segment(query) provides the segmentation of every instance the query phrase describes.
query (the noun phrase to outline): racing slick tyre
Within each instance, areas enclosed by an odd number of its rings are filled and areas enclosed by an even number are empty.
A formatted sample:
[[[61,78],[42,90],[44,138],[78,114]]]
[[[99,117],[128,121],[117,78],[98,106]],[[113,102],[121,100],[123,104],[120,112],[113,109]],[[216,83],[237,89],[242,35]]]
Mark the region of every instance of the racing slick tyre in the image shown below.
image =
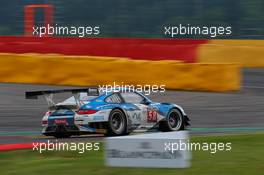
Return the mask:
[[[165,121],[161,121],[159,125],[159,130],[164,131],[162,132],[175,131],[184,130],[184,117],[180,111],[176,109],[172,109],[168,114],[168,116]]]
[[[127,123],[125,114],[119,109],[115,109],[110,113],[107,127],[107,131],[105,135],[108,136],[119,136],[128,134],[127,131]]]

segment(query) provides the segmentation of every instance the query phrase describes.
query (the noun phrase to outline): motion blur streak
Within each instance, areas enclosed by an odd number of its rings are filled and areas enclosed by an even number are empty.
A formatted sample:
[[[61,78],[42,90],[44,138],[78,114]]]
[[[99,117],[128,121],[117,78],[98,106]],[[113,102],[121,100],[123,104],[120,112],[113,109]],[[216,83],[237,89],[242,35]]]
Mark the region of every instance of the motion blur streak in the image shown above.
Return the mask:
[[[178,39],[149,39],[127,38],[69,38],[65,37],[61,38],[51,37],[47,38],[29,37],[0,37],[0,52],[11,53],[54,53],[68,55],[84,55],[110,57],[124,57],[132,59],[157,60],[176,60],[191,63],[197,62],[206,63],[240,63],[244,67],[264,67],[264,61],[263,57],[264,53],[264,40],[208,40]]]
[[[264,51],[264,40],[211,40],[207,43],[202,45],[201,44],[198,50],[198,60],[196,61],[203,63],[239,63],[244,67],[260,68],[264,68],[264,57],[263,59]]]
[[[31,149],[33,147],[32,143],[18,143],[14,144],[0,144],[0,151],[8,151],[22,149]]]
[[[102,60],[93,58],[93,60],[89,60],[89,56],[85,59],[80,59],[76,56],[71,57],[54,55],[18,54],[0,54],[0,64],[5,66],[0,68],[0,82],[25,83],[64,85],[70,85],[83,86],[103,84],[111,84],[115,82],[119,84],[125,83],[129,84],[152,85],[165,85],[167,89],[195,90],[202,91],[213,91],[218,92],[238,90],[240,89],[240,66],[236,64],[201,64],[197,63],[193,64],[181,63],[170,61],[161,61],[125,60],[115,59],[103,62]],[[72,68],[76,68],[73,72]]]
[[[186,62],[196,62],[197,49],[200,44],[207,43],[207,40],[203,40],[169,39],[153,39],[131,38],[84,38],[62,37],[48,37],[44,38],[36,37],[0,37],[0,52],[21,53],[55,53],[67,55],[87,55],[96,56],[119,57],[128,57],[132,59],[157,60],[180,60]]]

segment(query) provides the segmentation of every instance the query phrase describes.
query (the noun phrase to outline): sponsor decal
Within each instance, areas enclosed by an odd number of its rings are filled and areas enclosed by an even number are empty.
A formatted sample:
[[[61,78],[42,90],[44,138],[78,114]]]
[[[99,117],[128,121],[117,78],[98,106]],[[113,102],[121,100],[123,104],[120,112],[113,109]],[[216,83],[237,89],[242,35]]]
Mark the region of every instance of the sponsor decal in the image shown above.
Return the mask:
[[[132,118],[135,120],[139,120],[140,121],[141,120],[141,116],[140,113],[133,113]]]
[[[151,108],[147,109],[147,121],[150,122],[157,122],[157,111],[155,109]]]
[[[107,133],[106,129],[96,129],[96,131],[94,132],[103,134]]]
[[[54,122],[56,124],[63,124],[68,125],[68,123],[66,119],[55,119]]]
[[[94,115],[93,120],[104,120],[104,116],[95,116]]]

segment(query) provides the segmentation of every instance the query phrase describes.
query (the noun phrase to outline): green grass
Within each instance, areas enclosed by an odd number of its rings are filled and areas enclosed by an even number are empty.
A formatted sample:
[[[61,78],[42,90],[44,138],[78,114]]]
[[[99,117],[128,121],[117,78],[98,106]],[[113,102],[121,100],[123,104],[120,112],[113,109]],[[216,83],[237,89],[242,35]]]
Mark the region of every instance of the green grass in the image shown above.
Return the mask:
[[[104,155],[102,150],[97,152],[93,151],[82,154],[70,151],[66,152],[53,151],[47,152],[47,151],[41,154],[35,151],[29,150],[25,150],[5,152],[0,152],[0,175],[11,175],[15,174],[22,175],[47,175],[51,174],[60,175],[109,175],[159,175],[229,175],[261,175],[264,171],[264,133],[258,134],[225,136],[216,136],[196,137],[192,137],[192,142],[232,142],[232,150],[228,152],[218,152],[212,155],[210,152],[196,151],[192,151],[193,158],[191,167],[186,169],[167,169],[145,168],[120,168],[106,167],[104,164]]]

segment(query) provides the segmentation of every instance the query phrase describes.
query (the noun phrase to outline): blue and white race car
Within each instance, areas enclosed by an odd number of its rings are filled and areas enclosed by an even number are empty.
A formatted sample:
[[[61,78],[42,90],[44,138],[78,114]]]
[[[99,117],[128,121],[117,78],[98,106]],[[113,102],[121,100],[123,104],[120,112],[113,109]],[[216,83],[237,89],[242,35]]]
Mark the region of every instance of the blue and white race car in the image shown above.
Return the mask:
[[[53,136],[58,138],[69,137],[73,135],[78,135],[92,133],[102,133],[109,136],[119,136],[128,134],[135,130],[144,130],[157,129],[161,131],[173,131],[184,130],[188,123],[189,119],[183,109],[178,105],[170,103],[161,103],[153,102],[141,93],[134,91],[115,90],[111,92],[107,91],[101,91],[96,86],[83,89],[72,89],[56,90],[42,91],[26,92],[26,99],[37,99],[37,96],[44,95],[49,105],[49,108],[42,120],[42,124],[43,128],[42,133],[47,136]],[[72,96],[59,103],[53,103],[53,95],[57,93],[65,93],[70,91]]]

